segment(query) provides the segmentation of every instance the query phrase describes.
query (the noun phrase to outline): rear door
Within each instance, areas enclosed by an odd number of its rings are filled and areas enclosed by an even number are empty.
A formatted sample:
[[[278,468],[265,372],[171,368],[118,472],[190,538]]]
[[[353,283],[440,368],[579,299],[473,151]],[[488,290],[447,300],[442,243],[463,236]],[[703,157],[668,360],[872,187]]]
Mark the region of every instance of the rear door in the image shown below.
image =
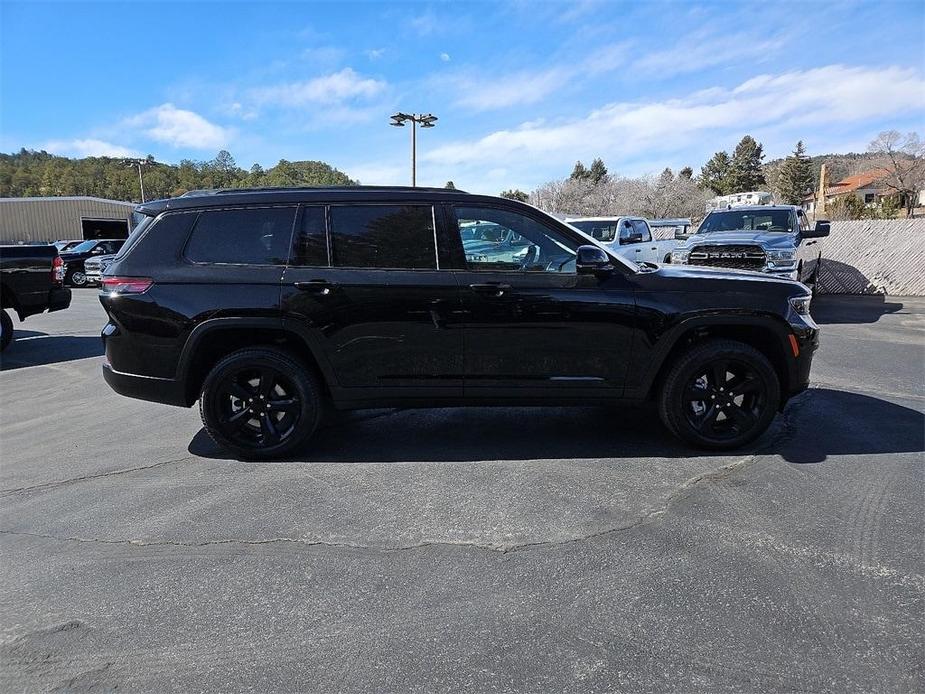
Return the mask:
[[[602,281],[593,276],[575,274],[575,253],[581,241],[527,213],[488,205],[459,204],[448,208],[449,224],[456,227],[465,256],[465,267],[458,272],[464,314],[466,397],[470,399],[526,396],[551,398],[596,393],[609,397],[622,392],[628,362],[635,308],[632,288],[621,274]],[[494,248],[471,243],[472,228],[501,226],[504,230]]]
[[[454,273],[443,268],[437,242],[437,222],[432,204],[405,204],[399,203],[304,205],[297,226],[293,255],[283,279],[282,304],[285,320],[298,328],[324,362],[340,398],[361,400],[382,397],[458,397],[462,395],[462,335],[452,322],[459,312],[459,297]]]

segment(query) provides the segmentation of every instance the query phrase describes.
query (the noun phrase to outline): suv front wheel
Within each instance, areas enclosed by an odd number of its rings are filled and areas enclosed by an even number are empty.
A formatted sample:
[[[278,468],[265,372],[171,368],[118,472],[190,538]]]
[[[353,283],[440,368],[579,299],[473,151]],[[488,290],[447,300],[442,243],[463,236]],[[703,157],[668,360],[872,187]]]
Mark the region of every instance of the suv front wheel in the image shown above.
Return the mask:
[[[780,384],[775,370],[763,354],[749,345],[732,340],[712,339],[696,345],[681,355],[664,380],[659,398],[659,414],[665,426],[678,437],[699,447],[720,450],[732,449],[753,441],[770,426],[780,403]]]
[[[259,459],[281,457],[295,450],[315,432],[322,414],[322,391],[314,375],[298,360],[286,352],[272,348],[249,348],[232,353],[218,362],[205,379],[200,398],[200,412],[204,426],[213,440],[240,459]]]

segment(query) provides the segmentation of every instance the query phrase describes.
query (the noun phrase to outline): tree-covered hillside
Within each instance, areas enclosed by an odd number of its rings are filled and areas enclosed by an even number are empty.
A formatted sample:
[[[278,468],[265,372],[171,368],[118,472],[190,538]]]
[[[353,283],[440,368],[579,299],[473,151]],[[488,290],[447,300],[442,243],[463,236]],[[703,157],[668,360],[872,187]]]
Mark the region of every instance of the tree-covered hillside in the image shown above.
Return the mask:
[[[0,154],[0,197],[53,196],[82,195],[137,202],[141,200],[137,163],[135,159],[96,157],[74,159],[53,155],[46,152],[22,149],[16,154]],[[321,161],[281,161],[267,171],[255,164],[249,171],[238,167],[230,154],[223,150],[211,161],[182,160],[177,166],[158,162],[150,156],[143,162],[142,170],[146,200],[178,196],[190,190],[229,187],[339,185],[353,185],[357,183],[342,172]]]

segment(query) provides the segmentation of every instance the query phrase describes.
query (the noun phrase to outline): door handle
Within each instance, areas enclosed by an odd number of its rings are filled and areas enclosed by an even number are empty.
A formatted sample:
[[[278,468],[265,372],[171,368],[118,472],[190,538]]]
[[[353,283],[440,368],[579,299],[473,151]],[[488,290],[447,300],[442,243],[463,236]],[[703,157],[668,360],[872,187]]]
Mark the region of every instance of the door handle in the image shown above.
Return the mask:
[[[475,292],[481,294],[486,294],[498,297],[502,296],[506,290],[511,288],[509,284],[495,283],[477,283],[469,285],[470,289]]]
[[[296,281],[293,284],[298,290],[322,295],[329,295],[333,286],[328,280],[311,280],[309,281]]]

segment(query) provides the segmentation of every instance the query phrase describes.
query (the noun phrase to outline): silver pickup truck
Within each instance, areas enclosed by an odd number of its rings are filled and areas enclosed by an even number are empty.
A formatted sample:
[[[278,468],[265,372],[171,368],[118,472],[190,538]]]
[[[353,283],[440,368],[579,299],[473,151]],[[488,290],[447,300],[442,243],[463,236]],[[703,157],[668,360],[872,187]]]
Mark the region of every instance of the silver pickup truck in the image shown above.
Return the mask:
[[[696,232],[678,245],[671,253],[671,263],[760,271],[782,277],[815,283],[815,277],[804,276],[802,262],[797,259],[797,248],[806,240],[828,236],[830,232],[829,221],[818,221],[812,228],[802,209],[796,206],[784,205],[755,205],[712,211],[704,219]],[[819,266],[815,262],[813,272]]]

